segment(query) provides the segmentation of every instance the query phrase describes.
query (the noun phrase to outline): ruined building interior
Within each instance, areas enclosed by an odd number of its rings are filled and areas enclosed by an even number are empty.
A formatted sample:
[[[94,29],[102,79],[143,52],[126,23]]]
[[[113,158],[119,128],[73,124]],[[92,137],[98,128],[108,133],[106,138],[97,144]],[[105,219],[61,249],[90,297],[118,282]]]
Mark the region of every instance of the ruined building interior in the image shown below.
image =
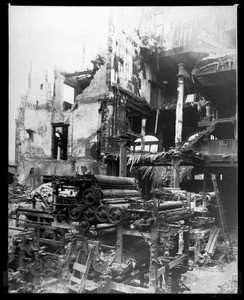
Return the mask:
[[[64,293],[201,293],[189,279],[196,269],[206,273],[211,268],[218,272],[232,268],[231,281],[237,292],[237,219],[237,77],[236,28],[218,14],[213,18],[197,16],[181,26],[175,21],[168,24],[171,14],[163,7],[144,15],[145,25],[153,18],[155,31],[144,35],[143,26],[129,35],[114,25],[115,20],[110,17],[107,47],[92,60],[93,68],[70,73],[57,66],[54,70],[54,84],[49,83],[47,71],[29,73],[27,94],[22,97],[16,121],[16,164],[10,168],[10,184],[12,188],[9,203],[9,270],[8,281],[9,293],[44,293],[61,284]],[[73,89],[73,103],[68,102],[64,92],[66,86]],[[27,186],[32,193],[20,197],[21,186]],[[19,189],[18,198],[14,193],[14,189]]]

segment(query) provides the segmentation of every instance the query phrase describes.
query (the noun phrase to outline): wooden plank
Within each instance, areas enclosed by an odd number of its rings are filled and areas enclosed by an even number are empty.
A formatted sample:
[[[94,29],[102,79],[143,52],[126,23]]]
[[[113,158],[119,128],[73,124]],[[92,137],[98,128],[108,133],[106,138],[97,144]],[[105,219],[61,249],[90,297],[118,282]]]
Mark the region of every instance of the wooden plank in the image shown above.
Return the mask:
[[[58,283],[58,279],[57,278],[53,278],[47,281],[42,284],[41,285],[42,288],[45,287],[56,284]]]
[[[87,272],[86,271],[87,267],[83,265],[76,262],[75,262],[73,266],[73,269],[83,273]]]
[[[58,246],[62,246],[62,243],[60,241],[56,241],[52,239],[40,238],[39,237],[39,242],[47,243],[52,244],[54,244]]]
[[[205,251],[211,255],[213,255],[216,247],[217,239],[219,234],[220,228],[216,227],[214,227],[211,231],[208,242],[205,248]]]
[[[110,285],[111,290],[120,291],[120,292],[129,293],[134,293],[132,294],[141,293],[151,293],[150,289],[139,287],[135,287],[131,286],[121,283],[111,282]]]
[[[229,118],[221,118],[216,120],[216,122],[217,124],[222,123],[234,123],[235,121],[235,117],[231,117]],[[201,127],[205,127],[212,126],[210,125],[214,122],[212,121],[208,121],[202,120],[204,121],[198,122],[198,126]]]
[[[158,277],[163,274],[165,273],[166,267],[164,266],[160,268],[157,270],[157,277]]]
[[[69,289],[74,291],[74,292],[78,293],[79,289],[76,285],[73,286],[69,284],[68,286],[67,284],[67,288],[69,291]]]
[[[142,274],[148,273],[148,268],[144,268],[143,270],[137,271],[137,273],[136,273],[125,280],[122,282],[125,284],[129,282],[133,279],[137,277]]]
[[[170,269],[176,266],[182,262],[186,259],[187,259],[187,255],[185,254],[183,255],[171,262],[170,262],[168,266],[169,268]]]
[[[78,278],[73,276],[73,274],[70,278],[71,283],[72,281],[76,283],[81,284],[81,279]]]
[[[149,238],[150,240],[151,236],[149,233],[144,232],[142,233],[138,231],[128,230],[123,230],[123,235],[140,236],[138,237]]]

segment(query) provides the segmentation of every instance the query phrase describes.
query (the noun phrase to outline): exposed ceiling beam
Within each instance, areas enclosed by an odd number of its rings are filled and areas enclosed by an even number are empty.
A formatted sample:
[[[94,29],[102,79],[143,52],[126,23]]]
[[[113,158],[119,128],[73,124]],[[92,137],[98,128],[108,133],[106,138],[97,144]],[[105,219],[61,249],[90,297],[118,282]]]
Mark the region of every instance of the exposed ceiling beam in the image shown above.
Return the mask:
[[[80,71],[72,73],[65,73],[61,74],[63,75],[67,78],[78,76],[83,75],[87,75],[92,73],[92,70],[88,70],[84,71]]]

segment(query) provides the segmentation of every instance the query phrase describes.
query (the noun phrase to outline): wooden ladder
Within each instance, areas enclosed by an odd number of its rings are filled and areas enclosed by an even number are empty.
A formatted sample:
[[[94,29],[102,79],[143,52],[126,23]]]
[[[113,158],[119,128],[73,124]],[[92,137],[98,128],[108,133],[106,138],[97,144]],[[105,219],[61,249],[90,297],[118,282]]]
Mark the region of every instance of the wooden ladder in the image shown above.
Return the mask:
[[[87,258],[85,263],[82,263],[82,258],[84,255],[84,249],[80,249],[78,253],[78,255],[76,261],[73,266],[73,272],[71,276],[70,281],[67,287],[68,289],[68,293],[83,293],[89,270],[91,262],[93,258],[93,256],[94,252],[92,248],[88,253]]]
[[[227,256],[227,263],[231,262],[230,261],[230,258],[233,257],[233,249],[226,221],[223,206],[221,201],[220,194],[218,188],[215,174],[211,174],[211,178],[213,183],[214,190],[216,195],[217,204],[219,213],[222,231],[224,239],[226,256]]]

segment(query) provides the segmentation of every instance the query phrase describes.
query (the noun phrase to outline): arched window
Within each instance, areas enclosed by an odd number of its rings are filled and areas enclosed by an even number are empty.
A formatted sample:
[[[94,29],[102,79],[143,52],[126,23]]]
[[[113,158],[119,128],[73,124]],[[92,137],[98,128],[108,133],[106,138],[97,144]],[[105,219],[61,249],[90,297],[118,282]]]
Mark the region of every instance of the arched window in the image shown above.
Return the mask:
[[[150,152],[154,153],[158,151],[158,146],[159,140],[154,136],[150,135],[146,135],[145,138],[145,150],[146,152]],[[141,151],[141,138],[137,138],[133,143],[131,147],[131,150],[135,152],[137,151]]]

